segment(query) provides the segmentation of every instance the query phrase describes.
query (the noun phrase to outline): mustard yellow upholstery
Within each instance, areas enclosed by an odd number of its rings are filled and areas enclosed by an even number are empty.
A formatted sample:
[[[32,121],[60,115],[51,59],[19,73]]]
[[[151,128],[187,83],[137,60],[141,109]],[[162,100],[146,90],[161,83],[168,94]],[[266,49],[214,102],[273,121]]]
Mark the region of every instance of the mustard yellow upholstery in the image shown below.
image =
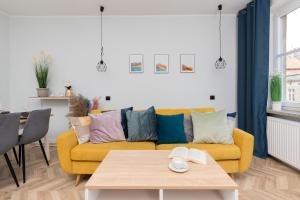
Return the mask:
[[[97,161],[98,162],[86,161],[74,161],[72,162],[73,170],[73,174],[93,174],[101,162]]]
[[[215,109],[213,108],[194,108],[188,109],[184,108],[180,108],[178,109],[157,109],[155,110],[156,114],[164,115],[168,115],[183,114],[191,114],[193,112],[215,112]]]
[[[224,170],[225,171],[228,173],[235,173],[240,172],[239,169],[239,160],[225,160],[221,161],[217,161],[217,162]]]
[[[71,150],[78,145],[78,141],[73,129],[70,129],[70,130],[61,135],[60,134],[57,138],[57,145],[58,157],[60,161],[60,164],[63,170],[67,173],[74,173],[72,166],[71,154]]]
[[[101,114],[102,110],[100,109],[93,109],[95,110],[91,110],[90,113],[91,114]]]
[[[250,134],[242,130],[236,128],[233,130],[233,134],[234,142],[240,149],[241,153],[241,157],[239,161],[239,172],[245,172],[249,167],[251,163],[253,156],[254,141],[254,137]]]
[[[157,145],[156,148],[158,150],[171,150],[176,147],[180,146],[184,146],[188,148],[193,148],[207,151],[214,159],[218,161],[221,160],[231,160],[240,159],[241,155],[240,148],[234,144],[233,145],[217,144],[199,144],[189,143],[187,144],[165,144]]]
[[[233,131],[234,145],[212,144],[195,144],[191,143],[185,144],[166,144],[156,145],[152,142],[117,142],[101,144],[93,144],[89,143],[78,145],[77,138],[72,129],[62,134],[57,137],[57,147],[58,155],[62,169],[67,173],[74,174],[91,174],[95,171],[99,164],[110,150],[152,150],[157,149],[161,150],[166,149],[170,150],[177,146],[185,146],[189,148],[195,148],[205,150],[212,156],[227,173],[245,172],[249,167],[252,160],[254,140],[253,136],[239,129],[235,128]],[[196,108],[194,109],[157,109],[155,113],[164,115],[181,114],[179,113],[189,114],[193,111],[202,112],[214,112],[215,108]]]
[[[151,142],[131,142],[123,141],[121,142],[116,142],[97,144],[87,143],[78,145],[72,149],[71,154],[71,160],[78,161],[102,161],[110,150],[155,150],[155,143]]]

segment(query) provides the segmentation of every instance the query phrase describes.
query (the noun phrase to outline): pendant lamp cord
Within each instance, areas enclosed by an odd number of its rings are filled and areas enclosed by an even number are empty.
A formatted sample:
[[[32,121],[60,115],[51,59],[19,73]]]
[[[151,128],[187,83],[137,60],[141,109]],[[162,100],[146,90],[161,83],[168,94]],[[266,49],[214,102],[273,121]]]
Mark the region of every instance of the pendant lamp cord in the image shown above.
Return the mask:
[[[219,22],[219,41],[220,51],[219,49],[220,53],[220,59],[222,57],[221,52],[222,54],[221,48],[222,50],[222,41],[221,43],[222,39],[222,32],[221,25],[222,21],[221,14],[222,10],[220,7],[219,11],[220,9]]]
[[[102,28],[103,30],[102,26],[103,20],[102,22],[103,12],[101,9],[101,8],[100,6],[101,18],[101,60],[103,60],[104,53],[103,44],[103,31]]]

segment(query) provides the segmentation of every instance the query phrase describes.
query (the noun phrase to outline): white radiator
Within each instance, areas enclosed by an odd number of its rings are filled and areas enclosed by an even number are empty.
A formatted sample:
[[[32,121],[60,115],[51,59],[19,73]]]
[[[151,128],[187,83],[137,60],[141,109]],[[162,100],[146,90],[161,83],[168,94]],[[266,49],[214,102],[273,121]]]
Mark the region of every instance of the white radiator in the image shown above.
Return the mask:
[[[296,122],[267,116],[267,128],[268,148],[269,154],[298,169],[300,169],[300,122]]]

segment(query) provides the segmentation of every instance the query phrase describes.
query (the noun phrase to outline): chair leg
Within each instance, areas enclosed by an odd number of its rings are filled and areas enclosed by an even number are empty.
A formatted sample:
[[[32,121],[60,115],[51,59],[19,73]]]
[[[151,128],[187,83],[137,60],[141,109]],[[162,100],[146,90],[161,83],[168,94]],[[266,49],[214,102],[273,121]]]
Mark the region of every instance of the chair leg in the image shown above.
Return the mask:
[[[23,144],[21,145],[22,155],[22,164],[23,178],[23,183],[27,182],[26,181],[26,177],[25,164],[25,145]]]
[[[4,156],[10,171],[12,176],[13,176],[13,178],[18,188],[19,186],[19,184],[13,168],[9,159],[7,153],[5,153]]]
[[[19,153],[19,164],[18,162],[20,168],[22,161],[22,147],[20,144],[18,149]]]
[[[47,157],[42,143],[40,139],[39,142],[39,143],[43,153],[43,155],[47,164],[48,167],[49,165],[48,158]]]
[[[13,147],[13,151],[17,164],[19,164],[18,156],[17,155],[15,147]]]

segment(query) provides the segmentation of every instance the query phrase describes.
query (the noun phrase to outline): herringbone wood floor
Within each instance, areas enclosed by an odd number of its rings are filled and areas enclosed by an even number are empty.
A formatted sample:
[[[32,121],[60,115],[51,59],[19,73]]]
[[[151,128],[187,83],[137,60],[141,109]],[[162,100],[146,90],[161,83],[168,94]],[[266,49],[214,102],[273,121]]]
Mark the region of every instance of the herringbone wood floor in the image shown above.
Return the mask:
[[[21,170],[16,164],[14,158],[10,156],[21,185],[19,190],[15,185],[4,160],[1,155],[0,164],[0,200],[7,200],[12,199],[15,200],[77,200],[84,199],[84,184],[89,177],[85,177],[79,186],[75,187],[75,176],[66,174],[61,170],[57,156],[55,147],[51,147],[51,158],[50,167],[47,167],[39,147],[36,146],[26,149],[27,165],[27,182],[22,185],[22,174]],[[253,161],[251,169],[246,173],[236,175],[235,180],[239,184],[240,200],[265,200],[269,199],[274,200],[300,200],[300,172],[293,169],[271,158],[264,160],[256,158]]]

